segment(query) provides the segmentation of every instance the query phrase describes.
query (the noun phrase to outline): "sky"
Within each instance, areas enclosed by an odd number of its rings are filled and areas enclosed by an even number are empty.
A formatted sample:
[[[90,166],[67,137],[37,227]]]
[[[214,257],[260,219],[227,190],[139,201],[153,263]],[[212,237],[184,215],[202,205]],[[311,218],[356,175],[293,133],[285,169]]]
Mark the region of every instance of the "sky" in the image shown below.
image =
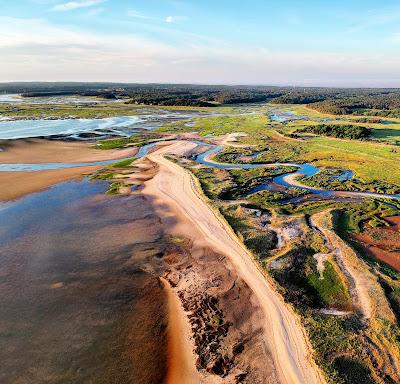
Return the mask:
[[[390,0],[171,0],[0,0],[0,81],[95,81],[153,83],[245,84],[311,86],[400,87],[400,0]]]

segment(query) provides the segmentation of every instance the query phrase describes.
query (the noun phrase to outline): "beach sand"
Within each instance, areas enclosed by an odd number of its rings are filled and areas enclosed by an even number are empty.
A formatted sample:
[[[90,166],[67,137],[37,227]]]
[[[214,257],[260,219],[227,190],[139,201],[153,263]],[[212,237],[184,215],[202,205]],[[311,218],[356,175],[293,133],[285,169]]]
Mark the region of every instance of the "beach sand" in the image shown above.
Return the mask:
[[[184,142],[174,142],[169,146],[165,146],[148,155],[146,159],[158,164],[158,171],[154,178],[146,182],[142,193],[147,197],[153,199],[152,203],[171,236],[188,238],[191,243],[190,251],[194,259],[200,266],[199,273],[203,278],[196,276],[194,263],[190,263],[186,269],[180,267],[178,275],[168,278],[177,287],[183,306],[190,310],[196,308],[202,317],[202,306],[210,308],[206,297],[204,301],[201,292],[217,297],[217,317],[221,318],[218,311],[224,313],[223,319],[231,319],[233,332],[226,335],[229,341],[222,339],[222,350],[225,345],[235,346],[237,341],[246,339],[243,356],[233,356],[234,363],[232,370],[234,378],[225,377],[224,383],[235,382],[242,374],[247,375],[243,382],[298,383],[325,383],[324,379],[310,357],[310,350],[299,322],[295,314],[284,304],[267,279],[256,266],[251,255],[239,241],[223,220],[219,219],[207,203],[192,175],[179,166],[164,158],[167,153],[181,155],[192,150],[195,144]],[[218,373],[226,368],[221,362],[221,367],[211,366],[202,367],[208,372]],[[230,272],[218,273],[218,265],[216,261]],[[214,255],[214,264],[204,261],[210,254]],[[235,277],[232,287],[224,287],[230,280],[228,276]],[[216,375],[211,375],[203,382],[212,383]],[[232,298],[230,290],[238,287],[238,291]],[[198,352],[208,354],[199,347]],[[238,312],[247,316],[235,316]],[[246,314],[246,307],[252,309]],[[198,332],[198,328],[194,334],[195,339]],[[227,353],[227,360],[231,356]]]

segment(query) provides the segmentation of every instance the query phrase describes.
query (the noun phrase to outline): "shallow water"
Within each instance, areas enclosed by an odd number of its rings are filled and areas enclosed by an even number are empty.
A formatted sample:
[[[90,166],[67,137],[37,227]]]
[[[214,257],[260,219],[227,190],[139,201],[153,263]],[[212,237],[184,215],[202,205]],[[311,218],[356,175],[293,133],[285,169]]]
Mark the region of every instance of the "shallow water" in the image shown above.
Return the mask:
[[[139,108],[138,115],[130,116],[119,116],[103,118],[73,119],[75,118],[57,119],[12,120],[6,119],[0,120],[0,139],[11,139],[58,136],[65,138],[78,140],[99,139],[114,136],[129,136],[141,129],[151,130],[159,127],[165,124],[182,120],[190,119],[197,116],[207,116],[202,111],[172,111],[157,109]]]
[[[70,163],[26,163],[28,164],[20,163],[16,163],[0,164],[0,172],[18,172],[37,171],[52,170],[59,169],[80,167],[100,165],[106,165],[115,163],[121,160],[108,160],[104,161],[92,162]]]
[[[308,191],[313,194],[318,195],[324,198],[329,198],[339,191],[329,190],[321,190],[306,186],[302,187],[298,187],[286,178],[290,175],[304,175],[310,177],[316,174],[320,171],[320,168],[307,163],[306,164],[292,163],[268,163],[264,164],[260,163],[254,164],[233,164],[219,163],[212,161],[206,160],[207,156],[215,155],[224,148],[221,146],[215,146],[204,152],[195,158],[198,163],[213,167],[223,169],[251,169],[265,167],[272,167],[293,166],[298,168],[298,171],[287,173],[272,178],[273,183],[288,188],[294,188]],[[386,194],[380,194],[369,192],[346,192],[349,196],[360,197],[388,198],[393,199],[400,199],[400,194],[396,195]],[[257,186],[250,190],[248,194],[271,189],[271,183],[265,183]],[[333,176],[342,181],[351,179],[354,173],[348,170],[344,170],[341,175]],[[197,142],[198,145],[208,145],[204,143]]]
[[[129,132],[128,128],[143,122],[138,116],[119,116],[99,119],[70,119],[48,120],[28,120],[6,121],[0,121],[0,139],[12,139],[58,135],[65,135],[67,136],[79,133],[97,132],[101,133],[112,129],[117,134],[126,130],[126,136]]]
[[[103,383],[141,383],[158,382],[165,370],[164,297],[157,279],[142,270],[148,265],[148,258],[159,252],[160,234],[148,203],[141,197],[110,197],[103,195],[108,183],[83,181],[58,184],[50,189],[4,205],[0,212],[0,356],[1,362],[0,383]]]
[[[282,111],[274,110],[270,115],[270,119],[275,122],[284,123],[289,121],[300,120],[309,119],[305,116],[300,116],[291,111]]]
[[[55,104],[72,103],[76,104],[109,103],[123,101],[118,99],[105,99],[93,97],[77,96],[54,96],[32,97],[23,97],[19,94],[0,94],[0,104]]]

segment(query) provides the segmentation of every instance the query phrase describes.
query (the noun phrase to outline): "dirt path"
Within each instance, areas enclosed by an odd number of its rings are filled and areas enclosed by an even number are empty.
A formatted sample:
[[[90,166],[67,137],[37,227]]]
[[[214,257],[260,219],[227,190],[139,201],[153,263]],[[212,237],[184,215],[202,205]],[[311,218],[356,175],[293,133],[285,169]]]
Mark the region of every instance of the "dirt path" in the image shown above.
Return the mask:
[[[203,241],[209,244],[214,250],[227,256],[239,274],[253,291],[263,309],[265,320],[264,328],[265,336],[265,345],[271,351],[279,380],[283,384],[320,384],[326,382],[309,354],[309,349],[304,332],[295,314],[287,307],[264,275],[254,262],[253,257],[236,236],[227,224],[206,202],[193,175],[186,171],[178,165],[166,159],[164,155],[171,153],[181,154],[194,148],[195,144],[186,142],[177,142],[159,149],[147,156],[149,160],[155,162],[159,168],[157,175],[146,183],[143,193],[153,198],[156,202],[169,207],[174,213],[176,217],[183,216],[203,234]],[[186,228],[186,233],[190,232],[190,228]]]

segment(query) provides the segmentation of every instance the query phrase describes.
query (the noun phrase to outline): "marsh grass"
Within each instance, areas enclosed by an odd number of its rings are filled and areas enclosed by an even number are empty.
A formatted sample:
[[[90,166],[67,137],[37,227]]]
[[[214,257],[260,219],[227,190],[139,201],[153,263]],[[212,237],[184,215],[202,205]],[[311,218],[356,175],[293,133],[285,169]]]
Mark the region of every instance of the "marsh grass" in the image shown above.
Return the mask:
[[[307,270],[306,275],[307,282],[315,291],[315,293],[323,307],[332,308],[343,310],[348,310],[352,308],[351,300],[348,289],[345,284],[337,267],[333,262],[328,260],[324,262],[323,278],[320,277],[320,274],[316,267],[316,261],[312,258],[308,258],[306,269]]]

